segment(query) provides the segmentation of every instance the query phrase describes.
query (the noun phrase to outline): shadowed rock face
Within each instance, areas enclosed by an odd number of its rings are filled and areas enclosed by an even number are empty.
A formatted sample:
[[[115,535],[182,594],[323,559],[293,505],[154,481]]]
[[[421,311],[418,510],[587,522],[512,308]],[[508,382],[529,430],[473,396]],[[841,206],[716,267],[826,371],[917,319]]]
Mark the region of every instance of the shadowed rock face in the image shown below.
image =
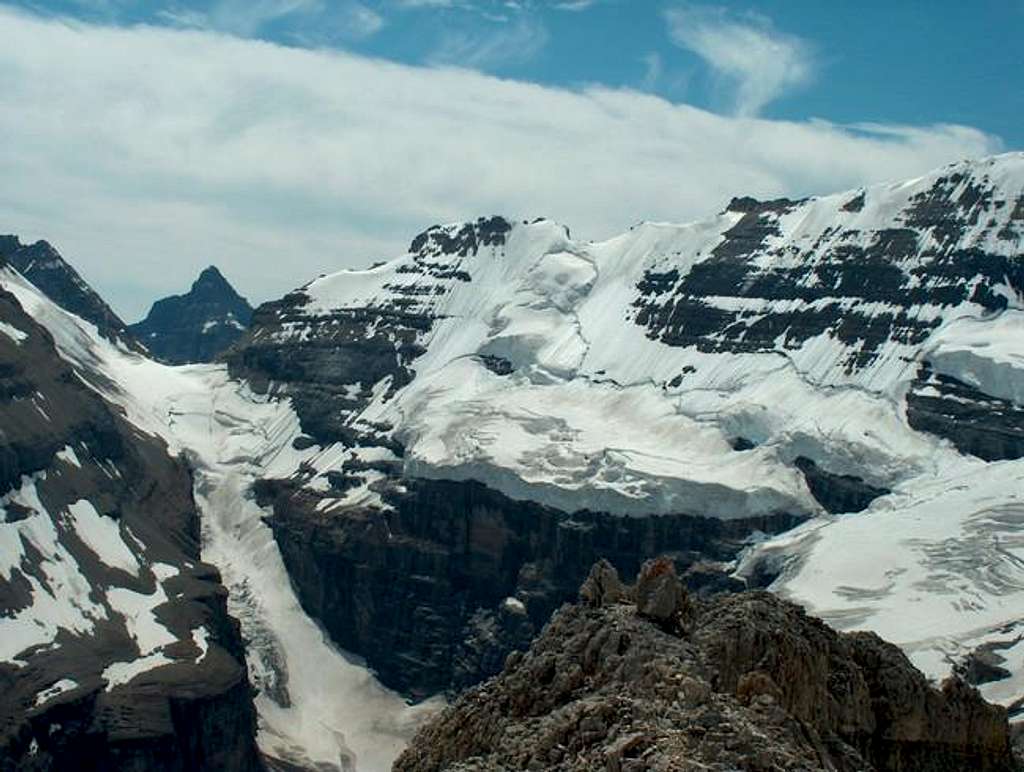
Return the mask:
[[[907,396],[907,420],[912,427],[948,439],[961,451],[991,461],[1024,457],[1024,406],[983,392],[979,389],[950,376],[934,373],[926,362],[921,368]]]
[[[248,327],[252,316],[252,309],[247,300],[238,294],[216,267],[210,266],[203,271],[186,294],[168,297],[154,303],[146,319],[129,327],[131,331],[157,358],[172,364],[212,361],[240,338]]]
[[[189,472],[183,463],[170,457],[163,442],[139,433],[82,381],[58,355],[49,333],[25,314],[13,296],[0,291],[0,320],[23,337],[0,336],[0,523],[8,564],[0,574],[0,616],[11,618],[23,613],[36,625],[51,617],[50,604],[62,604],[69,609],[50,636],[30,636],[23,650],[9,638],[1,642],[10,659],[0,658],[0,770],[228,770],[244,772],[261,768],[255,744],[255,718],[239,627],[226,611],[226,593],[216,569],[200,562],[199,524]],[[116,664],[137,661],[154,629],[160,630],[162,661],[119,684]],[[91,518],[84,527],[70,512],[84,504]],[[119,609],[126,603],[142,610],[131,622]],[[85,621],[75,625],[75,604],[90,608]],[[3,619],[4,636],[13,635],[11,619]]]
[[[67,263],[51,244],[41,240],[31,244],[22,244],[16,235],[0,235],[0,257],[4,259],[54,302],[66,310],[96,325],[101,335],[111,340],[119,340],[137,350],[137,343],[128,331],[127,326],[71,265]]]
[[[750,531],[777,532],[796,525],[797,519],[782,515],[750,521],[729,521],[683,516],[627,518],[587,512],[570,514],[537,504],[510,499],[478,483],[406,479],[383,495],[394,511],[366,509],[339,514],[318,512],[319,499],[284,482],[266,482],[257,489],[264,502],[273,504],[274,515],[269,521],[302,603],[342,647],[362,654],[384,683],[416,697],[467,686],[496,673],[508,652],[524,648],[560,604],[574,597],[593,561],[604,554],[635,571],[647,555],[669,552],[685,568],[708,558],[721,561],[734,558]],[[512,613],[505,601],[513,597],[524,604],[524,611]],[[485,619],[493,635],[482,637],[478,630]],[[700,582],[712,588],[713,582],[705,576]]]
[[[837,475],[821,468],[811,459],[799,456],[794,463],[804,475],[811,493],[829,513],[843,513],[858,512],[867,508],[874,499],[889,493],[887,489],[870,485],[859,477],[851,475]]]
[[[628,594],[615,602],[617,577],[610,577],[609,566],[596,567],[582,591],[586,603],[561,608],[526,654],[511,655],[501,675],[469,691],[420,730],[393,768],[398,772],[493,771],[509,769],[608,770],[619,771],[706,769],[881,771],[1013,770],[1006,710],[986,704],[974,689],[952,678],[935,690],[897,648],[870,634],[839,634],[793,605],[761,591],[679,603],[682,588],[666,561],[646,566],[634,592],[648,604],[676,608],[676,626],[642,616]],[[595,594],[608,600],[595,604]]]

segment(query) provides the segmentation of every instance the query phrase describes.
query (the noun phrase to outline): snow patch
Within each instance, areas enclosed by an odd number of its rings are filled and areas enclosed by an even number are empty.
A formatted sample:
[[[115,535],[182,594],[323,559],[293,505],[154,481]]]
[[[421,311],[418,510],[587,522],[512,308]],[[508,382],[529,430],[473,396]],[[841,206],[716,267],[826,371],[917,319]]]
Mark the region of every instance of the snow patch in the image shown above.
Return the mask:
[[[28,338],[28,334],[8,323],[0,321],[0,332],[19,345]]]
[[[49,687],[37,693],[35,703],[35,707],[39,707],[56,697],[62,694],[78,688],[79,684],[75,681],[71,679],[61,679],[53,684]]]
[[[102,517],[88,500],[80,500],[68,506],[67,510],[70,517],[71,524],[76,534],[88,548],[107,566],[123,570],[137,577],[140,572],[139,560],[122,538],[119,523],[111,517]]]

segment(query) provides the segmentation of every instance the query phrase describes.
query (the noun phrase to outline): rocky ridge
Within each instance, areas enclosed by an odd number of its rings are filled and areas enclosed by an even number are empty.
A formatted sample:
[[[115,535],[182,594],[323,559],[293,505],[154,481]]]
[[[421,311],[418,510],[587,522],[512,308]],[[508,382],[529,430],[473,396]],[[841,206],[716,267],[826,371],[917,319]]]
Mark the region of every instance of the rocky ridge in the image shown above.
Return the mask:
[[[24,245],[16,235],[0,235],[0,256],[54,302],[66,310],[96,325],[101,335],[112,341],[119,341],[137,351],[138,345],[122,320],[51,244],[43,240]]]
[[[689,598],[667,559],[646,562],[634,587],[623,586],[610,563],[598,562],[580,591],[580,602],[560,608],[527,653],[510,656],[501,675],[471,690],[422,728],[394,766],[395,772],[492,771],[515,769],[639,772],[643,770],[836,770],[996,771],[1014,769],[1005,710],[986,704],[972,688],[953,677],[935,689],[898,649],[872,634],[839,634],[793,605],[765,592],[747,592],[705,600]]]

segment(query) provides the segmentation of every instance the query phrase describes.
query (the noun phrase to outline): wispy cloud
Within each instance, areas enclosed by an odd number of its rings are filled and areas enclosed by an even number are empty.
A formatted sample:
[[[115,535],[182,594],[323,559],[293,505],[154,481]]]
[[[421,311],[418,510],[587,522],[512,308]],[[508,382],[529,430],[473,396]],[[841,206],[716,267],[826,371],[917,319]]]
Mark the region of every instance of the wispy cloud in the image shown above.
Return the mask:
[[[654,91],[662,78],[664,69],[661,56],[656,52],[650,52],[643,57],[644,73],[640,86],[641,90],[646,91]]]
[[[778,31],[767,17],[751,13],[738,16],[723,8],[706,6],[683,6],[667,10],[665,14],[671,39],[678,45],[695,53],[715,72],[729,80],[734,90],[734,113],[740,116],[758,115],[764,107],[790,90],[810,82],[814,76],[815,66],[811,46],[804,40]]]
[[[595,4],[596,0],[563,0],[560,2],[554,2],[553,7],[557,10],[576,12],[587,10]]]
[[[227,33],[243,37],[257,37],[271,25],[281,25],[283,29],[278,30],[282,38],[312,46],[325,45],[340,40],[357,40],[373,35],[386,24],[383,16],[357,0],[345,0],[331,3],[324,0],[218,0],[206,11],[179,5],[168,6],[156,13],[157,18],[172,26],[188,29],[204,29]]]
[[[873,181],[914,176],[950,160],[992,152],[1000,146],[993,138],[965,127],[860,127],[852,131],[833,124],[732,119],[634,91],[593,88],[571,91],[502,79],[463,69],[408,67],[346,53],[286,47],[220,33],[148,27],[117,28],[46,21],[0,8],[0,73],[15,73],[0,91],[0,229],[55,241],[126,317],[138,317],[153,298],[181,290],[203,266],[215,260],[254,301],[276,296],[316,274],[399,254],[411,236],[428,224],[496,213],[557,218],[582,237],[607,237],[641,219],[690,220],[719,210],[732,195],[778,196],[828,192]]]
[[[449,28],[444,31],[437,46],[428,57],[428,63],[450,65],[483,70],[499,70],[504,67],[530,61],[544,48],[549,38],[549,33],[538,17],[528,13],[517,13],[515,18],[485,25],[477,24]]]

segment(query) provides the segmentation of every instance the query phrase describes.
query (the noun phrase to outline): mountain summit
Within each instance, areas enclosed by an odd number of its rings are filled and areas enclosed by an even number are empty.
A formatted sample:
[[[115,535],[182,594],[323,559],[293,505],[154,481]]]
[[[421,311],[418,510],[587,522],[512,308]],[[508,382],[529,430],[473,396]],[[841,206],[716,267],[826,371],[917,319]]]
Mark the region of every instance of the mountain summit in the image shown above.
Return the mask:
[[[131,330],[150,350],[154,355],[172,364],[209,361],[236,341],[248,326],[252,313],[252,308],[244,297],[240,296],[215,266],[209,266],[200,273],[187,294],[167,297],[154,303],[148,315],[143,321],[131,326]]]

